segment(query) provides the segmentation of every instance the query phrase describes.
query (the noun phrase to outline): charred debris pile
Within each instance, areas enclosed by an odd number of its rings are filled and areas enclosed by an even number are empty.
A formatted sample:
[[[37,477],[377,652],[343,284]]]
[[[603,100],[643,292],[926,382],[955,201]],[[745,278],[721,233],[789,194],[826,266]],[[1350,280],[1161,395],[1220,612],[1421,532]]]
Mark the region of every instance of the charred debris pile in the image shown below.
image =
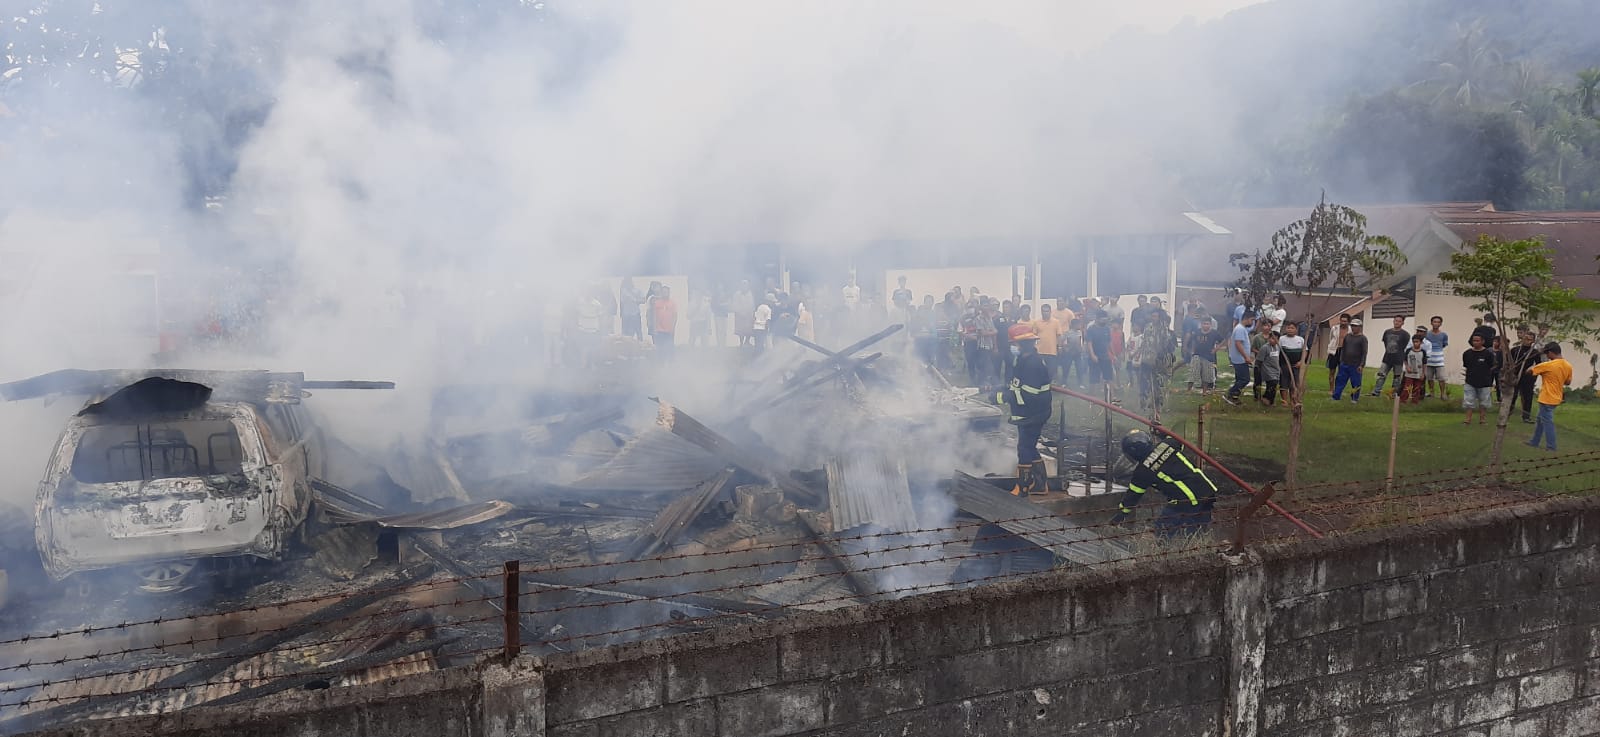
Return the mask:
[[[71,376],[81,384],[159,387],[120,399],[116,416],[133,420],[137,431],[104,439],[104,416],[70,425],[62,448],[93,448],[52,470],[65,493],[41,494],[35,525],[54,591],[0,633],[1,732],[67,720],[240,700],[279,690],[350,684],[465,662],[497,652],[513,630],[525,653],[561,652],[922,593],[1067,565],[1096,563],[1132,555],[1125,538],[1105,539],[1090,517],[1052,514],[1066,494],[1021,498],[1009,495],[1010,478],[984,477],[1010,466],[1014,439],[999,410],[876,345],[899,330],[897,325],[837,352],[815,345],[750,367],[759,374],[715,406],[693,415],[663,396],[646,415],[644,398],[474,386],[439,390],[430,433],[377,454],[356,451],[297,409],[308,388],[383,388],[360,382],[308,382],[296,375],[218,377],[195,372]],[[303,492],[309,499],[303,515],[261,510],[262,524],[243,548],[184,548],[188,523],[229,527],[206,514],[251,519],[250,498]],[[113,556],[123,533],[158,542],[165,555]],[[517,611],[507,616],[502,564],[519,562]],[[0,396],[19,400],[62,388],[22,382],[0,386]],[[78,471],[134,480],[113,488],[71,481]],[[61,540],[92,523],[116,528],[104,539]],[[182,434],[179,421],[210,422],[208,437]],[[173,478],[183,464],[198,465],[193,485]],[[86,620],[85,598],[106,602]],[[42,640],[23,637],[52,631],[70,634]]]

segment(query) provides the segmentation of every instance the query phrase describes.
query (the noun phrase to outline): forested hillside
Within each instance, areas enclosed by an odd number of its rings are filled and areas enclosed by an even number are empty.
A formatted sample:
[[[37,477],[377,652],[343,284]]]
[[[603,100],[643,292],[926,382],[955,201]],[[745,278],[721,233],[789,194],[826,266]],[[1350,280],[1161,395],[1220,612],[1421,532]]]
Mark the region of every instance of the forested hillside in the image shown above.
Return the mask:
[[[1492,199],[1503,208],[1600,208],[1600,21],[1600,6],[1591,0],[1277,0],[1241,10],[1212,23],[1180,28],[1165,37],[1141,40],[1193,60],[1214,88],[1230,90],[1238,112],[1236,136],[1222,138],[1226,153],[1187,171],[1192,196],[1205,204],[1267,205],[1312,200],[1323,187],[1348,200]]]

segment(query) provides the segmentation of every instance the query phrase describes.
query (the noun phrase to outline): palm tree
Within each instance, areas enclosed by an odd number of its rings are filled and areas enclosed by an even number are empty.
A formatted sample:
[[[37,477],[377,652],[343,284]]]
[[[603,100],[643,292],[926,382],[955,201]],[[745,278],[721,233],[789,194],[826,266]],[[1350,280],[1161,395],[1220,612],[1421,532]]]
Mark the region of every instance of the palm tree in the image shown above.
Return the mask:
[[[1578,72],[1579,83],[1574,91],[1574,97],[1578,105],[1579,112],[1586,117],[1593,118],[1597,117],[1596,112],[1597,103],[1600,103],[1600,68],[1589,68]]]
[[[1465,26],[1459,23],[1453,25],[1455,41],[1435,62],[1436,75],[1415,85],[1435,89],[1431,100],[1436,103],[1448,99],[1463,107],[1486,103],[1493,94],[1493,89],[1503,81],[1505,62],[1497,47],[1485,40],[1484,24],[1480,18]]]

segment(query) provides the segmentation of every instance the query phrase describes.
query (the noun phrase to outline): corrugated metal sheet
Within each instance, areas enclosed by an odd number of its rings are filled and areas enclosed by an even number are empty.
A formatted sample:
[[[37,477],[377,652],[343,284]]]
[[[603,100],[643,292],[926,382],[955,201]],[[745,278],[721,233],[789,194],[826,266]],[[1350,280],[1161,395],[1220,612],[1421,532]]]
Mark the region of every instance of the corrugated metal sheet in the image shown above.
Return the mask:
[[[1130,555],[1131,551],[1123,542],[1102,540],[1096,532],[1081,528],[1069,520],[1054,516],[1050,511],[983,481],[958,472],[951,492],[959,508],[1053,552],[1057,558],[1080,564],[1100,563]]]
[[[852,452],[832,459],[827,464],[830,511],[833,531],[841,532],[865,526],[896,532],[918,529],[917,515],[912,503],[904,459],[882,453]]]
[[[712,478],[699,484],[696,488],[680,495],[659,512],[651,524],[634,542],[623,556],[623,560],[633,560],[652,556],[668,548],[705,510],[727,485],[734,474],[733,468],[726,468]]]
[[[630,440],[609,460],[564,486],[577,489],[657,492],[689,489],[721,472],[727,464],[698,447],[663,428],[651,428]]]
[[[394,482],[410,492],[413,501],[424,503],[445,499],[467,502],[469,498],[453,467],[438,445],[430,440],[397,443],[384,467]]]
[[[51,709],[57,702],[71,704],[92,700],[105,701],[103,706],[91,706],[69,720],[102,718],[140,714],[167,713],[233,696],[246,689],[299,673],[327,671],[335,684],[345,686],[365,684],[436,669],[436,661],[430,652],[411,653],[371,668],[355,668],[346,673],[339,673],[340,667],[333,659],[341,649],[336,643],[319,643],[302,647],[274,650],[243,661],[221,674],[189,688],[153,688],[165,679],[189,667],[182,663],[171,665],[152,664],[140,669],[125,661],[107,665],[115,672],[102,677],[75,675],[78,679],[49,684],[30,696],[35,702],[16,708],[19,715]]]
[[[380,526],[390,528],[400,528],[436,530],[453,529],[488,521],[504,515],[515,507],[507,501],[492,500],[462,505],[445,509],[383,517],[373,520]]]

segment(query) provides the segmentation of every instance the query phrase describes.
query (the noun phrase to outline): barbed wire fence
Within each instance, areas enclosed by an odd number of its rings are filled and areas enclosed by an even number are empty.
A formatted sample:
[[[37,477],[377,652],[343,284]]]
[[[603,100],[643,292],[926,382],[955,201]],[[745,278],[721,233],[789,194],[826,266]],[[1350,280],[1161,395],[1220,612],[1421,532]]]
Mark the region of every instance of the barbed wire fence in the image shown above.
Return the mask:
[[[829,536],[835,543],[855,543],[865,549],[833,554],[807,539],[759,544],[738,549],[669,553],[639,560],[522,567],[521,560],[469,576],[443,576],[427,566],[402,569],[394,578],[355,592],[305,597],[218,613],[90,625],[0,639],[0,732],[13,732],[93,717],[164,712],[201,704],[226,704],[288,689],[339,685],[388,668],[390,675],[433,669],[439,663],[430,653],[445,652],[453,663],[633,640],[964,587],[988,585],[1038,575],[1038,569],[973,565],[970,576],[932,576],[930,571],[995,561],[1030,547],[999,526],[1011,522],[1051,522],[1089,533],[1091,538],[1071,544],[1101,551],[1100,562],[1066,564],[1058,552],[1055,567],[1090,568],[1227,552],[1235,546],[1219,535],[1162,543],[1145,526],[1113,525],[1104,510],[1071,510],[1003,520],[958,519],[950,524],[906,531],[873,531]],[[1600,488],[1600,450],[1478,467],[1412,474],[1397,479],[1304,485],[1286,505],[1329,535],[1390,525],[1418,524],[1463,513],[1546,501],[1552,483],[1581,478],[1588,488]],[[1254,534],[1238,538],[1250,547],[1304,539],[1304,533],[1258,512],[1242,502],[1219,506],[1217,526],[1251,527]],[[288,623],[222,632],[201,625],[221,616]],[[734,610],[680,606],[677,601],[698,596],[744,603]],[[891,583],[865,596],[842,585],[851,575]],[[778,584],[800,593],[778,602],[757,595],[758,590]],[[647,584],[650,591],[616,598],[594,597],[595,589],[635,590]],[[499,581],[497,596],[481,594],[490,581]]]

